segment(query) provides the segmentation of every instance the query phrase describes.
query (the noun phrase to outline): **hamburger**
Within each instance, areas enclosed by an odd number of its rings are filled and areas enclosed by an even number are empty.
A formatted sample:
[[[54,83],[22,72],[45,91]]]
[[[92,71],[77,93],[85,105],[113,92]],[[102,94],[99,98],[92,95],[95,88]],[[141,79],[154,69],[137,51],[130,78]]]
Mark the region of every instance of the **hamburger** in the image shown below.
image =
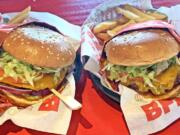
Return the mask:
[[[21,26],[16,28],[8,34],[4,41],[0,50],[0,105],[1,111],[6,109],[10,106],[16,106],[22,108],[37,103],[43,99],[51,95],[50,89],[54,88],[58,90],[62,88],[64,83],[65,78],[67,74],[71,69],[73,63],[75,59],[76,53],[72,45],[66,40],[64,36],[52,27],[50,26],[44,25],[37,23],[38,24],[29,23],[31,24]]]
[[[117,90],[119,84],[121,84],[134,90],[135,90],[146,98],[161,99],[166,99],[176,97],[180,92],[180,64],[178,56],[179,50],[179,44],[174,37],[170,34],[168,30],[160,29],[141,29],[143,30],[130,31],[116,36],[107,42],[106,43],[100,61],[100,73],[104,79],[108,87],[112,89]]]

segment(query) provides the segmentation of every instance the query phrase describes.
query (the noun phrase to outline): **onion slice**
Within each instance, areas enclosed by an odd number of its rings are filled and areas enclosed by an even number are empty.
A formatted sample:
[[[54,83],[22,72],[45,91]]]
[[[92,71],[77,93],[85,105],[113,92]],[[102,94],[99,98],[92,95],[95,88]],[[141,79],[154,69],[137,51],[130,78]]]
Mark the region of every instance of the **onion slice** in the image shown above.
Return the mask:
[[[38,91],[33,90],[29,89],[25,89],[17,88],[1,84],[0,85],[0,91],[3,90],[16,95],[23,95],[21,94],[32,96],[42,96],[43,97],[50,94],[51,93],[49,89],[38,90]]]
[[[9,86],[1,84],[0,85],[0,91],[1,89],[9,92],[15,94],[29,94],[33,91],[32,90],[28,89],[22,89]]]

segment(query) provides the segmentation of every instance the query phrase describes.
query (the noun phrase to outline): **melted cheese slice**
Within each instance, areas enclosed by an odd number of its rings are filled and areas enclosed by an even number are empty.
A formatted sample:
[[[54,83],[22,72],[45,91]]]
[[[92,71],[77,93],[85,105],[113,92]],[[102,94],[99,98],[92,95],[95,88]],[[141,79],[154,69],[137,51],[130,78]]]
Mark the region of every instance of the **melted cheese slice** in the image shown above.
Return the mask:
[[[66,73],[65,69],[64,71],[63,69],[60,74],[60,80],[56,83],[54,80],[54,76],[51,74],[45,74],[41,79],[36,81],[35,83],[34,81],[34,86],[31,85],[27,83],[23,83],[17,82],[14,81],[9,79],[10,78],[5,78],[1,80],[0,81],[0,82],[13,86],[21,88],[23,88],[35,90],[39,90],[49,88],[49,89],[54,88],[63,80]]]
[[[176,80],[176,79],[178,75],[179,73],[180,75],[180,66],[178,65],[174,65],[172,66],[156,77],[156,78],[159,82],[161,86],[162,85],[167,89],[172,89]]]
[[[156,88],[157,92],[153,90],[153,89],[149,87],[144,85],[143,81],[139,81],[141,80],[135,78],[132,80],[130,81],[129,79],[124,85],[136,84],[138,88],[139,91],[143,93],[145,93],[149,91],[150,90],[154,93],[152,94],[159,95],[163,94],[167,91],[164,90],[171,90],[173,87],[177,77],[180,73],[180,66],[178,65],[173,65],[159,75],[155,77],[157,81],[153,82],[153,84]]]

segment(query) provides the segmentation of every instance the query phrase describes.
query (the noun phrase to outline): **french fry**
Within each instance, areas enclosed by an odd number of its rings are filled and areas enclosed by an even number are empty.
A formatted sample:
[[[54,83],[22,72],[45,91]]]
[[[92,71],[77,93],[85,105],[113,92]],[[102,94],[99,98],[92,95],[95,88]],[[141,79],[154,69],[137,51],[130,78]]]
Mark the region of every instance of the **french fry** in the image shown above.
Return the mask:
[[[141,22],[145,20],[144,19],[135,14],[130,11],[123,9],[119,7],[117,7],[116,10],[117,13],[120,14],[124,15],[125,17],[131,20],[133,20],[137,22]]]
[[[119,24],[124,24],[128,22],[130,20],[124,16],[122,16],[116,20]]]
[[[108,29],[107,34],[112,37],[116,35],[119,31],[131,24],[134,24],[136,22],[134,20],[130,20],[130,21],[123,25],[120,25],[111,30],[109,30]]]
[[[163,20],[167,19],[167,16],[164,14],[157,12],[152,12],[148,11],[147,14],[152,16],[157,20]]]
[[[106,41],[110,39],[112,37],[110,36],[106,33],[97,33],[96,37],[103,41]]]
[[[23,10],[11,19],[9,20],[8,24],[18,24],[23,22],[28,16],[30,11],[31,11],[31,7],[29,6]]]
[[[130,5],[126,4],[125,6],[124,4],[124,9],[129,11],[139,16],[140,17],[145,19],[146,20],[155,20],[156,18],[152,16],[147,14],[140,10]]]
[[[114,28],[117,24],[117,22],[115,21],[106,21],[101,23],[100,23],[96,25],[93,29],[93,31],[95,34],[98,33],[103,32],[110,29]]]
[[[121,17],[116,19],[112,21],[106,21],[96,25],[93,30],[93,31],[97,38],[103,41],[107,41],[108,40],[112,37],[116,35],[123,29],[129,25],[132,24],[140,22],[142,22],[150,20],[163,20],[167,18],[167,16],[158,12],[154,11],[142,11],[130,5],[127,4],[122,7],[123,8],[119,7],[115,7],[117,8],[115,9],[118,14],[121,14]]]

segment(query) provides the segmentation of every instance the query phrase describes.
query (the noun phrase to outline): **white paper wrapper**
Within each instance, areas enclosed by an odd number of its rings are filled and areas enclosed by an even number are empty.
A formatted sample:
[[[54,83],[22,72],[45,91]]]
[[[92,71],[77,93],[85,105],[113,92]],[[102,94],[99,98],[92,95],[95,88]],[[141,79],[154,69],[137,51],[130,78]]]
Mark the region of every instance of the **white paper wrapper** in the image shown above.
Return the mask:
[[[163,129],[169,125],[180,117],[179,108],[179,103],[176,103],[175,100],[179,101],[179,97],[173,100],[163,101],[164,102],[174,102],[168,106],[163,104],[161,105],[157,100],[153,105],[157,103],[158,106],[148,106],[148,104],[152,102],[150,99],[145,99],[141,100],[142,97],[132,90],[124,86],[120,85],[119,88],[119,93],[121,96],[120,104],[126,120],[128,126],[131,134],[137,134],[137,135],[154,133]],[[129,0],[125,1],[113,0],[109,0],[95,8],[87,19],[82,27],[81,55],[81,60],[84,62],[85,55],[89,57],[88,61],[85,64],[84,68],[99,77],[103,83],[103,81],[99,73],[98,74],[99,68],[99,60],[102,52],[103,46],[99,44],[97,39],[92,32],[91,29],[94,25],[103,21],[108,20],[114,19],[118,17],[113,7],[125,4],[129,4],[133,5],[142,9],[153,9],[152,5],[150,0]],[[180,4],[171,8],[163,7],[156,9],[168,15],[168,21],[172,23],[175,27],[176,32],[180,34],[180,17],[178,17],[177,13],[180,12]],[[151,109],[159,110],[159,117],[155,118],[156,112],[148,112],[153,114],[151,115],[155,115],[153,120],[148,120],[146,116],[147,111],[144,111],[141,106],[145,106],[147,105],[151,111]],[[167,112],[165,114],[164,107]],[[170,107],[169,111],[167,108]]]
[[[81,28],[79,26],[72,24],[61,18],[53,14],[46,12],[35,12],[31,11],[29,16],[34,20],[39,20],[43,22],[45,22],[51,25],[56,27],[61,33],[79,41],[80,41],[80,34]],[[4,19],[5,18],[9,18],[13,17],[13,16],[18,13],[7,13],[2,15]]]
[[[0,118],[0,125],[2,125],[5,121],[10,120],[14,123],[19,126],[41,131],[52,133],[61,134],[66,134],[68,129],[71,117],[72,112],[64,103],[59,100],[59,98],[54,95],[42,102],[33,105],[21,110],[16,107],[12,107],[7,110],[6,111]],[[68,84],[62,92],[62,95],[70,96],[74,97],[75,93],[75,82],[74,78],[72,74],[70,74],[67,78],[68,80]]]
[[[173,100],[168,100],[154,101],[150,99],[145,99],[137,93],[134,91],[128,88],[121,85],[120,87],[121,91],[121,101],[120,105],[122,109],[124,115],[129,129],[131,134],[134,135],[144,135],[154,133],[163,129],[168,126],[172,123],[180,118],[180,98],[176,98]]]
[[[33,105],[21,110],[16,107],[12,107],[7,110],[4,114],[0,116],[0,125],[2,125],[5,121],[10,120],[14,123],[19,126],[41,131],[52,133],[61,134],[66,134],[69,126],[72,112],[68,107],[55,96],[52,96],[46,100],[39,103]],[[45,22],[56,27],[59,31],[65,35],[66,35],[73,39],[78,44],[75,47],[76,50],[79,47],[80,43],[80,31],[81,31],[80,27],[72,24],[59,17],[49,13],[43,12],[31,12],[29,16],[35,20]],[[62,92],[62,95],[72,96],[73,98],[75,95],[75,82],[74,77],[72,73],[70,73],[67,77],[68,83],[67,85]],[[3,14],[2,16],[6,18],[10,18],[16,14],[17,13],[9,13],[7,14]]]

